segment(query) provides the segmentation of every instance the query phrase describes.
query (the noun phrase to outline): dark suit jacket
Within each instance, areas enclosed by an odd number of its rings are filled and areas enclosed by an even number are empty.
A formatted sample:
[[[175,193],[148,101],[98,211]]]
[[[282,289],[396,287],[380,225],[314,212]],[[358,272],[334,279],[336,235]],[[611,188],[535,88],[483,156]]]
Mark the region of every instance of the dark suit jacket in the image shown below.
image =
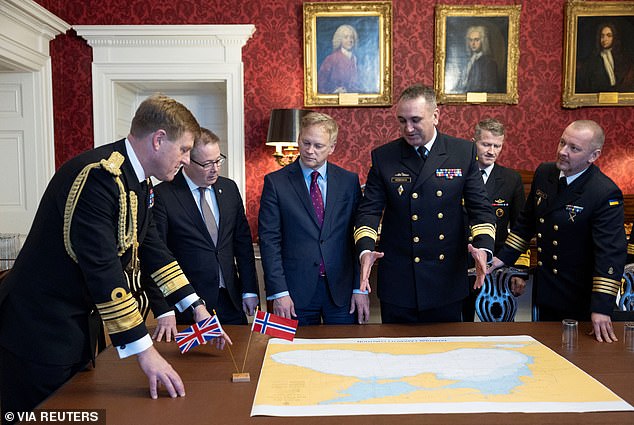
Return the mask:
[[[524,208],[498,256],[506,264],[512,264],[520,253],[525,250],[533,236],[537,235],[537,255],[538,263],[534,279],[536,304],[560,311],[577,320],[589,320],[591,311],[611,315],[615,305],[616,294],[620,288],[626,256],[626,240],[623,225],[624,215],[622,194],[618,187],[593,164],[562,193],[557,190],[559,171],[554,162],[540,165],[536,171],[530,192]]]
[[[378,263],[378,296],[382,301],[402,307],[423,310],[440,307],[464,299],[468,294],[467,271],[467,238],[463,221],[463,198],[470,224],[474,229],[473,246],[493,251],[495,219],[476,160],[476,151],[473,143],[439,133],[423,168],[415,151],[402,137],[372,151],[372,166],[369,172],[363,198],[358,209],[355,236],[358,254],[365,250],[375,250],[375,239],[370,234],[376,234],[381,219],[380,244],[376,250],[386,254]]]
[[[114,345],[124,345],[148,334],[134,302],[121,304],[121,294],[130,292],[123,270],[131,258],[131,248],[121,256],[117,256],[117,234],[119,215],[119,189],[110,173],[101,168],[90,171],[73,216],[71,231],[71,243],[80,263],[75,263],[66,252],[63,237],[64,210],[70,188],[78,174],[85,166],[108,158],[113,151],[119,151],[126,159],[121,168],[121,180],[127,192],[134,191],[138,196],[138,232],[139,252],[143,273],[150,274],[175,261],[159,238],[151,219],[151,211],[148,207],[148,193],[139,182],[127,157],[124,141],[122,140],[81,154],[64,164],[55,174],[44,193],[29,234],[11,272],[0,287],[0,344],[7,350],[24,359],[46,364],[69,365],[89,360],[94,353],[89,326],[90,319],[97,310],[96,303],[104,320],[114,324],[118,331],[109,331]],[[175,289],[168,297],[168,303],[173,304],[195,291],[191,286],[176,284]],[[165,280],[187,282],[174,262],[174,278]]]
[[[232,302],[237,311],[242,311],[242,293],[252,293],[259,294],[251,232],[247,221],[241,196],[234,181],[220,176],[213,186],[219,209],[219,230],[217,247],[213,242],[181,169],[172,182],[161,183],[155,187],[155,200],[154,215],[159,234],[173,253],[199,295],[205,300],[209,311],[217,307],[219,286],[218,264],[222,270],[224,281]],[[155,315],[163,314],[171,308],[160,297],[150,296],[155,292],[150,291],[148,295],[152,309]],[[191,312],[187,311],[182,313],[176,312],[180,322],[192,322]],[[222,312],[218,312],[222,321]]]
[[[336,305],[342,306],[350,303],[353,289],[359,288],[359,262],[354,250],[352,235],[354,213],[361,195],[358,176],[329,162],[327,166],[327,191],[323,226],[320,230],[298,159],[292,164],[265,176],[259,211],[259,238],[267,295],[288,291],[296,307],[303,308],[309,304],[318,282],[320,261],[323,257],[330,292]]]
[[[495,249],[494,253],[497,253],[503,245],[508,235],[508,230],[516,221],[525,203],[525,196],[521,176],[516,171],[502,166],[496,163],[485,185],[489,199],[496,215],[496,230]]]
[[[474,62],[470,70],[464,90],[466,92],[475,92],[498,93],[505,92],[505,90],[499,87],[498,80],[497,64],[491,56],[487,55],[483,55]]]
[[[593,55],[577,70],[576,92],[581,93],[614,92],[629,92],[634,91],[634,66],[631,60],[624,55],[614,50],[612,52],[614,62],[615,84],[613,87],[610,83],[610,79],[605,67],[603,60],[599,52]]]

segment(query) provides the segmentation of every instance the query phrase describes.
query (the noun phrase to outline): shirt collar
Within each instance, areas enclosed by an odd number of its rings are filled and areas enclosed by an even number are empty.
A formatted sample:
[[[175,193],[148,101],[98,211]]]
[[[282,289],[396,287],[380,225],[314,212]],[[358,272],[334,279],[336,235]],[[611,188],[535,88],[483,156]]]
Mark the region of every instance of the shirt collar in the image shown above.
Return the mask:
[[[325,179],[327,178],[327,161],[320,167],[316,170],[314,170],[304,165],[300,157],[299,162],[299,164],[303,174],[305,178],[309,178],[309,177],[313,171],[318,171],[322,178]]]
[[[575,180],[579,177],[586,171],[588,170],[589,166],[583,170],[578,173],[575,174],[570,176],[566,176],[566,180],[568,185],[569,185]],[[559,178],[564,177],[564,175],[562,171],[560,171]]]
[[[487,177],[487,178],[490,177],[493,167],[494,169],[495,163],[492,163],[492,164],[484,168],[480,168],[480,170],[484,170]]]
[[[435,127],[434,128],[434,133],[432,139],[423,146],[429,151],[427,152],[431,152],[432,147],[437,137],[437,131]]]
[[[186,173],[184,169],[183,170],[183,175],[188,186],[191,192],[198,192],[198,188],[201,186],[199,186],[193,182],[193,181]],[[208,186],[205,186],[205,188],[208,188]]]
[[[132,166],[137,178],[140,183],[147,179],[145,172],[131,144],[126,137],[125,144],[126,151],[129,160]]]

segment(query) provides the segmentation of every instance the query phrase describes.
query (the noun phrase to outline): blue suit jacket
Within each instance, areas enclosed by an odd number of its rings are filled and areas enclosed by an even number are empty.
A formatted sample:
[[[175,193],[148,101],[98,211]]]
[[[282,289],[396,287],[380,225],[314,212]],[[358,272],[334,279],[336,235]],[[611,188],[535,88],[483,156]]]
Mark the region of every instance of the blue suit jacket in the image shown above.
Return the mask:
[[[319,264],[323,256],[330,292],[336,305],[342,306],[350,302],[353,289],[359,288],[359,266],[353,243],[353,219],[361,194],[358,175],[330,163],[327,164],[327,189],[324,222],[320,229],[298,160],[286,167],[265,176],[259,214],[259,239],[267,294],[271,295],[288,290],[296,308],[303,308],[309,304],[319,279]]]
[[[251,234],[241,197],[235,182],[220,176],[213,186],[218,204],[220,220],[217,247],[213,242],[181,169],[172,182],[164,182],[155,187],[154,219],[160,236],[171,250],[199,295],[204,299],[210,311],[217,306],[219,283],[218,264],[222,270],[226,287],[236,310],[242,311],[242,292],[259,294]],[[170,308],[160,297],[153,297],[148,294],[153,312],[159,316]],[[191,321],[190,313],[186,312],[184,317],[179,316],[180,321]],[[221,318],[223,312],[218,312]]]

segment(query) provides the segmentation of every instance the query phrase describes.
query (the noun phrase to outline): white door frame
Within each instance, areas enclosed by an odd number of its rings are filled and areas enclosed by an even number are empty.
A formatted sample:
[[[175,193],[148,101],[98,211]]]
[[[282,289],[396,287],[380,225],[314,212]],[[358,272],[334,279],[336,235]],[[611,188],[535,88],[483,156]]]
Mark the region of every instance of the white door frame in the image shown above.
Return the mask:
[[[12,227],[11,223],[0,223],[0,231],[15,233],[27,233],[42,195],[55,170],[53,116],[52,78],[49,42],[60,33],[65,33],[71,26],[32,0],[1,0],[0,8],[0,69],[7,71],[33,73],[34,86],[32,98],[23,100],[33,103],[34,108],[33,117],[28,118],[34,122],[34,140],[24,140],[24,143],[35,144],[36,157],[22,158],[33,166],[28,168],[36,170],[34,185],[15,189],[26,192],[17,194],[17,198],[24,200],[23,205],[17,206],[26,216],[19,228]],[[20,164],[23,171],[27,168]]]
[[[114,141],[116,134],[116,112],[115,89],[117,84],[139,81],[166,82],[226,82],[227,137],[228,153],[227,168],[228,176],[236,182],[241,193],[245,193],[244,115],[244,101],[242,48],[255,31],[255,25],[73,25],[78,35],[86,39],[93,50],[92,78],[93,84],[93,107],[95,147]]]

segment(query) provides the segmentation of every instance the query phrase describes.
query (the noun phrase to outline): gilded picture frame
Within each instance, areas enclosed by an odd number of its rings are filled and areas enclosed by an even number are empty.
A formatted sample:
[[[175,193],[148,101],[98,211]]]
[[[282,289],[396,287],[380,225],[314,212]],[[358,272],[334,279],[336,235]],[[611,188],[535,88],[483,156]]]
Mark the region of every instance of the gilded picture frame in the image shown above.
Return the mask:
[[[389,0],[375,2],[308,2],[303,4],[304,70],[304,103],[306,107],[326,106],[331,107],[344,106],[351,107],[392,105],[392,4]]]
[[[616,2],[597,2],[569,0],[566,5],[562,106],[566,108],[574,108],[594,106],[634,106],[634,1]]]
[[[436,5],[435,18],[434,86],[436,91],[438,103],[451,104],[517,104],[519,99],[518,93],[517,72],[519,57],[519,28],[521,5],[502,6],[468,5]]]

